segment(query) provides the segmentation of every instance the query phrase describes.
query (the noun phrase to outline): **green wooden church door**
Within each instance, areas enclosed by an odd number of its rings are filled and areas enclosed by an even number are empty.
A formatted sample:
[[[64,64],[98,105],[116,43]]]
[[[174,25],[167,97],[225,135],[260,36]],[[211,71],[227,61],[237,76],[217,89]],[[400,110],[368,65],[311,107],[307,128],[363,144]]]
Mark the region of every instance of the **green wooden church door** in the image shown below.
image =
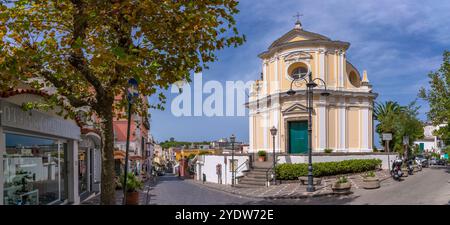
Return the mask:
[[[307,153],[308,149],[308,126],[307,121],[296,121],[294,122],[289,122],[289,153]]]

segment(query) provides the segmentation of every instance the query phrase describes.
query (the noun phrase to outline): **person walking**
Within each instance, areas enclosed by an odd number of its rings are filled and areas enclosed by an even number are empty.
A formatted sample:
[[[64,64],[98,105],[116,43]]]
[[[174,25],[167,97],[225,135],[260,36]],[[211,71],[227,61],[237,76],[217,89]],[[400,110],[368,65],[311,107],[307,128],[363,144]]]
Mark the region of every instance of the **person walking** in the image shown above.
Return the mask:
[[[216,165],[216,173],[218,177],[218,184],[222,184],[222,166],[220,163]]]

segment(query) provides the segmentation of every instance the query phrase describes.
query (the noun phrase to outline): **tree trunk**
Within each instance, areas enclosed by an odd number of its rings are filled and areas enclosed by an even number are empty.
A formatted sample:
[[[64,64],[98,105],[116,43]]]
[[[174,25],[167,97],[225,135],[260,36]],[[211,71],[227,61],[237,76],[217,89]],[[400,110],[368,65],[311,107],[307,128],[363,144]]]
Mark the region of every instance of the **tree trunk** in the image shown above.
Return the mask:
[[[101,186],[101,205],[116,205],[115,192],[115,178],[114,163],[115,165],[114,156],[114,143],[113,122],[112,101],[111,104],[104,104],[103,112],[101,112],[103,121],[102,122],[103,137],[102,150],[102,163]]]

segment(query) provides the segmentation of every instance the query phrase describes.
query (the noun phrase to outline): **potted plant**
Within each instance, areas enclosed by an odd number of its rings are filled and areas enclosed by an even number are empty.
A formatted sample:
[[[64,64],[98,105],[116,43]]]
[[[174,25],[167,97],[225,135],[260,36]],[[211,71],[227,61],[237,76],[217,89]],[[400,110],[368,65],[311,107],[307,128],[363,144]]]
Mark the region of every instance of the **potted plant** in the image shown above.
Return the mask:
[[[129,205],[138,205],[139,203],[139,190],[142,189],[143,185],[143,182],[137,177],[132,173],[128,173],[127,178],[127,182],[126,189],[127,187],[126,198],[126,204]],[[124,183],[124,176],[122,176],[121,179],[122,187]]]
[[[261,150],[259,151],[258,152],[258,161],[260,162],[264,162],[266,158],[266,152]]]
[[[373,171],[370,171],[364,175],[363,182],[363,188],[368,189],[375,189],[380,187],[380,183],[379,179],[378,179]]]
[[[332,189],[334,193],[341,194],[349,194],[350,192],[351,187],[351,183],[349,181],[347,177],[343,176],[339,177],[338,177],[337,181],[332,185]]]

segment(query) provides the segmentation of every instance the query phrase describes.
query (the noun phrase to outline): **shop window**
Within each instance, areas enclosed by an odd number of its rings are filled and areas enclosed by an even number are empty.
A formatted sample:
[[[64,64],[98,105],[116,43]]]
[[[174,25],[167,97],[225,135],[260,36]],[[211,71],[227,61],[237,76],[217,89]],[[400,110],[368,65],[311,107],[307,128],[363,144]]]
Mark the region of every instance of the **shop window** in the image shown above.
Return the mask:
[[[6,151],[4,155],[4,205],[19,205],[48,204],[60,200],[66,199],[67,175],[66,171],[65,149],[54,140],[14,134],[6,133],[5,137],[6,143]]]

